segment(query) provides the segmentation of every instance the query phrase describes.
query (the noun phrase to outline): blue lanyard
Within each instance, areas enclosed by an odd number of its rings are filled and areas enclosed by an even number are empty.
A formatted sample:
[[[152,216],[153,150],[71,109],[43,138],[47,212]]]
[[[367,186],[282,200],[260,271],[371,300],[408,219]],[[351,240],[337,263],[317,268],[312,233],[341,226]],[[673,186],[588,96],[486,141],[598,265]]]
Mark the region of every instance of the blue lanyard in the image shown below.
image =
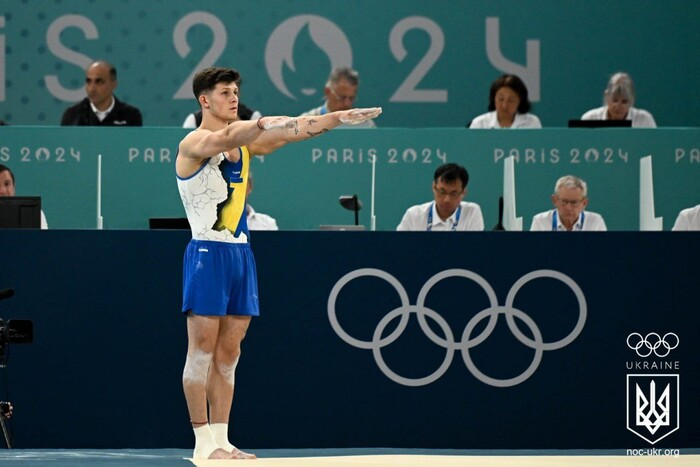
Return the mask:
[[[558,221],[558,212],[555,208],[553,215],[552,227],[552,231],[557,231],[558,224],[557,219]],[[583,230],[583,227],[585,219],[585,211],[582,211],[580,217],[580,230]],[[574,226],[575,228],[575,223]]]
[[[435,203],[433,202],[430,207],[429,210],[427,222],[427,231],[432,231],[433,219],[433,211]],[[456,212],[456,216],[451,228],[451,231],[456,231],[457,226],[459,222],[461,213],[461,202]]]

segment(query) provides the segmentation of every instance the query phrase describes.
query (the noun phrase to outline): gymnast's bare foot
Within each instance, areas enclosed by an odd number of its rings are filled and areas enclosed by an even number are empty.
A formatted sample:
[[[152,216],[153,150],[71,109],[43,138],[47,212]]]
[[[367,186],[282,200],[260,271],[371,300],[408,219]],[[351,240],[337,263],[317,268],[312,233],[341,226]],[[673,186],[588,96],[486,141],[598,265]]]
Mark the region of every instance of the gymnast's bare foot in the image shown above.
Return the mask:
[[[253,454],[242,451],[235,447],[234,447],[230,454],[229,458],[234,459],[257,459],[257,457]]]
[[[207,459],[211,460],[220,459],[232,459],[231,454],[221,448],[217,448],[209,455]]]

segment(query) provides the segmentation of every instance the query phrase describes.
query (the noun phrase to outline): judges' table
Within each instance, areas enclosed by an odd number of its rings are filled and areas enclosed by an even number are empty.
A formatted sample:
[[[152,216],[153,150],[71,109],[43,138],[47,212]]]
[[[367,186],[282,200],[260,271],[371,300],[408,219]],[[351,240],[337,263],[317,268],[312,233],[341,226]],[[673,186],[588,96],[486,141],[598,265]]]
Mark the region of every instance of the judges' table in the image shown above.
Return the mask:
[[[287,146],[253,164],[256,183],[250,201],[257,211],[273,216],[282,230],[315,229],[322,224],[353,224],[355,215],[339,207],[338,196],[357,194],[364,204],[359,222],[370,228],[373,162],[375,175],[375,211],[377,230],[394,230],[408,206],[432,200],[431,184],[436,167],[448,161],[465,165],[471,175],[465,200],[477,202],[482,208],[487,231],[497,223],[499,196],[503,195],[503,166],[505,158],[514,156],[518,215],[527,231],[533,215],[551,208],[550,196],[557,178],[570,173],[588,181],[590,202],[588,209],[602,214],[610,230],[639,230],[640,158],[652,154],[656,216],[664,217],[663,226],[669,231],[680,210],[700,203],[700,129],[587,129],[495,130],[382,128],[337,131],[305,142]],[[101,210],[105,228],[146,229],[150,217],[184,217],[184,213],[176,186],[174,168],[177,145],[187,130],[176,128],[98,128],[0,127],[0,162],[16,171],[18,195],[41,195],[50,228],[95,228],[97,212],[98,158],[101,154]]]

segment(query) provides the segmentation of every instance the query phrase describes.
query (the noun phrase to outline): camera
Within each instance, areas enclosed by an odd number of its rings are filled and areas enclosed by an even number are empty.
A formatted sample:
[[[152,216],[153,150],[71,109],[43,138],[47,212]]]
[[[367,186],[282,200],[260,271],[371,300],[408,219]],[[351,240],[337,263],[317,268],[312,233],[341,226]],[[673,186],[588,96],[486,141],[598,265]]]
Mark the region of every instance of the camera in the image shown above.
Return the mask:
[[[9,402],[0,401],[0,419],[10,418],[10,417],[12,413],[12,404]]]
[[[31,343],[33,339],[33,322],[30,320],[9,320],[5,323],[0,317],[0,369],[6,366],[8,355],[9,344],[14,343]],[[3,401],[0,404],[0,426],[8,449],[12,449],[12,440],[9,432],[5,424],[5,419],[9,419],[12,415],[12,403]],[[0,301],[12,297],[14,294],[14,289],[0,289]]]
[[[9,344],[14,343],[20,344],[23,343],[31,343],[33,340],[33,322],[30,320],[22,320],[12,319],[5,322],[0,317],[0,367],[4,367],[7,362]],[[12,297],[14,294],[14,289],[4,289],[0,291],[0,300]]]

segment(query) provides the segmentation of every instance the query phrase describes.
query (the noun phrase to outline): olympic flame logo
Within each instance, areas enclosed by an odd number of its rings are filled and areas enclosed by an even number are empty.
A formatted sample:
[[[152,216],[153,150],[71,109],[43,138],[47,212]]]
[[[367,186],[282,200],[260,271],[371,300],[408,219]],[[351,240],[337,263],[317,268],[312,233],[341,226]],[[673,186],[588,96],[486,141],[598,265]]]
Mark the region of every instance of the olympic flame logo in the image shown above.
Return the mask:
[[[366,268],[350,272],[339,279],[329,294],[328,315],[331,326],[341,339],[352,346],[362,349],[371,350],[378,367],[392,381],[407,386],[423,386],[438,380],[447,370],[451,364],[456,351],[461,351],[466,368],[478,379],[489,386],[508,387],[520,384],[533,375],[539,366],[544,352],[562,348],[574,341],[583,329],[587,314],[587,304],[582,290],[569,276],[554,270],[536,270],[521,277],[511,288],[503,306],[499,305],[497,297],[492,287],[483,277],[469,270],[453,269],[443,271],[430,278],[419,292],[416,304],[412,305],[403,286],[394,276],[380,269]],[[351,336],[340,326],[336,313],[336,302],[341,289],[352,280],[364,276],[376,277],[386,281],[394,287],[400,298],[401,306],[387,313],[378,323],[371,341],[362,341]],[[544,342],[540,330],[532,318],[524,312],[513,307],[516,294],[526,283],[539,278],[552,278],[561,281],[573,291],[578,302],[579,316],[575,327],[566,337],[554,342]],[[425,300],[431,288],[442,280],[451,277],[460,277],[474,281],[484,289],[491,305],[477,314],[465,326],[460,341],[456,341],[450,326],[440,314],[425,306]],[[500,315],[504,315],[510,331],[524,345],[535,350],[533,361],[523,373],[510,379],[498,379],[488,376],[476,367],[470,355],[470,350],[485,341],[493,331]],[[421,329],[432,342],[445,349],[445,357],[439,368],[429,375],[419,378],[407,378],[396,373],[387,365],[382,355],[382,349],[396,341],[404,331],[412,314],[416,315]],[[387,325],[396,318],[400,318],[398,326],[389,335],[382,337]],[[471,336],[479,322],[488,318],[488,324],[478,336]],[[530,329],[532,338],[522,333],[515,322],[516,317]],[[432,319],[442,330],[442,336],[435,333],[428,324],[427,318]]]

